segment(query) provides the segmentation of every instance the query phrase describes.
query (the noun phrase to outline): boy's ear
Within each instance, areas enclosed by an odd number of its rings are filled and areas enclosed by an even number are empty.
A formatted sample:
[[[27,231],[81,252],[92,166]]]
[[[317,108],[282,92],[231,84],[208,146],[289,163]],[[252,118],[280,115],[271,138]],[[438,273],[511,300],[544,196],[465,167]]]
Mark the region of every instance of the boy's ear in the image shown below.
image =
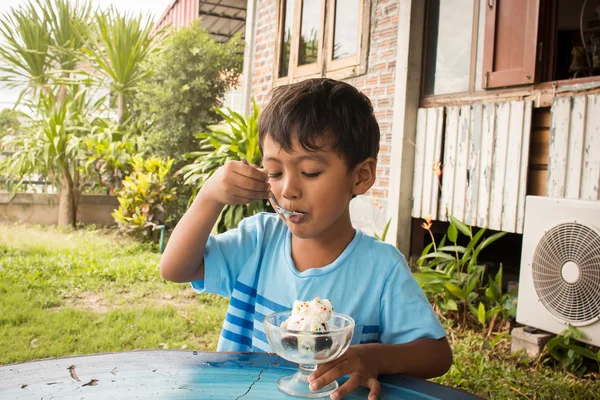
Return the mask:
[[[353,176],[354,180],[352,190],[352,194],[356,196],[361,195],[367,192],[371,187],[374,183],[376,178],[376,167],[377,161],[374,157],[369,157],[354,167]]]

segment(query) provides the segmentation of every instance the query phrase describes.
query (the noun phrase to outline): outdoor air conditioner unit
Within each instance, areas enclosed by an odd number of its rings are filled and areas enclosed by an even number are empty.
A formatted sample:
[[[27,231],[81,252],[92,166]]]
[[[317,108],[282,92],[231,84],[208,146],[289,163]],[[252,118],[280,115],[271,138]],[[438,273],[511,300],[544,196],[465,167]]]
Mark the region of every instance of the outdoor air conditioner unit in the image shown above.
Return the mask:
[[[583,341],[600,347],[600,201],[564,199],[531,196],[527,196],[526,203],[516,322],[546,331],[559,334],[571,324],[584,334]]]

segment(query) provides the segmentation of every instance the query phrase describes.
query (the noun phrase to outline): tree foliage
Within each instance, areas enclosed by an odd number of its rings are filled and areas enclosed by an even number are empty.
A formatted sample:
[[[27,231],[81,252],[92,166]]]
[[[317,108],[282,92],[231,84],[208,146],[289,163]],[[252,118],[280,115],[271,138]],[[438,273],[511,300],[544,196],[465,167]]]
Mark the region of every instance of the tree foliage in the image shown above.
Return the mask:
[[[51,60],[50,45],[51,39],[47,21],[39,11],[34,3],[29,3],[18,8],[14,8],[0,17],[0,34],[3,44],[0,48],[0,74],[0,81],[8,87],[15,88],[25,86],[27,90],[35,90],[48,84]]]
[[[85,159],[79,168],[81,184],[86,185],[86,190],[106,192],[110,194],[122,188],[124,178],[130,174],[133,168],[132,163],[132,158],[137,155],[145,155],[140,152],[142,138],[132,128],[132,123],[125,126],[105,119],[95,119],[90,128],[90,132],[82,143],[81,150]]]
[[[77,152],[73,144],[77,138],[76,131],[81,115],[88,111],[81,108],[88,104],[86,97],[85,78],[74,70],[81,57],[78,49],[84,45],[85,39],[76,34],[74,26],[88,23],[91,15],[91,3],[62,0],[36,0],[11,10],[0,18],[0,40],[7,44],[0,48],[0,81],[9,86],[25,85],[20,97],[32,111],[32,123],[28,133],[17,136],[13,143],[16,153],[0,164],[0,170],[11,176],[16,175],[21,182],[30,173],[44,174],[60,187],[58,220],[61,225],[75,225],[78,196],[75,189],[73,172],[75,168]]]
[[[21,182],[29,175],[34,174],[51,180],[60,189],[59,202],[59,225],[76,225],[77,201],[85,180],[80,180],[80,172],[90,173],[88,167],[92,164],[105,169],[101,172],[105,177],[118,176],[123,169],[122,145],[109,146],[114,137],[107,141],[95,136],[92,142],[86,139],[109,124],[102,114],[108,93],[111,89],[119,98],[118,122],[121,123],[125,114],[125,97],[136,90],[137,83],[149,73],[142,73],[140,67],[143,59],[151,53],[155,43],[150,38],[151,22],[140,17],[122,16],[114,8],[106,12],[92,10],[91,1],[67,0],[33,0],[0,16],[0,81],[9,87],[24,87],[19,100],[30,109],[30,124],[8,142],[15,152],[0,164],[0,172],[14,181]],[[97,152],[103,148],[95,149],[90,156],[89,144],[108,147],[113,153],[106,158]]]
[[[154,72],[141,85],[135,100],[135,106],[138,117],[146,121],[149,127],[148,142],[155,154],[180,160],[184,155],[197,147],[196,134],[206,130],[207,126],[218,122],[217,114],[210,108],[220,105],[222,97],[228,89],[236,83],[241,72],[243,57],[243,42],[238,34],[225,43],[220,43],[211,38],[209,33],[200,27],[200,19],[190,26],[171,32],[164,42],[162,51],[150,57],[144,68]]]
[[[196,138],[200,139],[199,150],[186,154],[186,158],[193,159],[191,163],[185,166],[181,170],[185,179],[184,183],[194,188],[193,195],[191,202],[200,188],[214,173],[220,167],[228,161],[245,159],[252,164],[262,165],[259,143],[258,130],[258,122],[259,112],[257,104],[253,100],[253,110],[246,118],[228,108],[224,110],[214,109],[223,120],[221,124],[208,126],[209,132],[198,134]],[[248,204],[232,205],[226,205],[216,223],[217,231],[224,232],[230,229],[236,228],[242,219],[260,212],[270,209],[270,203],[265,199]]]
[[[0,111],[0,141],[4,136],[15,133],[19,129],[20,123],[18,118],[24,114],[16,110],[8,108],[6,108]]]
[[[120,14],[115,8],[111,7],[106,11],[96,12],[93,18],[93,23],[81,25],[77,28],[86,40],[87,46],[81,50],[89,57],[91,63],[100,74],[96,76],[109,78],[110,92],[117,96],[117,119],[119,123],[123,123],[128,115],[127,99],[135,90],[140,82],[153,72],[148,69],[142,69],[142,62],[152,53],[159,49],[160,41],[160,36],[152,36],[153,21],[151,16]]]

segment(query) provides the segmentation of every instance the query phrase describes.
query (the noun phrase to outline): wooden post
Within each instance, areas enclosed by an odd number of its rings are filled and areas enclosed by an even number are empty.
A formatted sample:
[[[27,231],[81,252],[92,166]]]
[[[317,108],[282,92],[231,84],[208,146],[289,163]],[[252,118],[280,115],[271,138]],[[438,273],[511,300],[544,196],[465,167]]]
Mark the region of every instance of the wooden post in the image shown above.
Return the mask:
[[[421,91],[421,76],[425,6],[423,1],[417,0],[400,0],[395,89],[392,131],[390,185],[388,203],[388,217],[392,219],[386,241],[396,245],[405,256],[409,258],[411,229],[412,191],[415,148],[414,143],[416,132],[417,113]]]
[[[247,0],[245,34],[245,44],[243,65],[242,88],[242,112],[245,117],[250,113],[252,93],[252,78],[254,70],[253,66],[254,60],[255,37],[256,3],[257,0]]]

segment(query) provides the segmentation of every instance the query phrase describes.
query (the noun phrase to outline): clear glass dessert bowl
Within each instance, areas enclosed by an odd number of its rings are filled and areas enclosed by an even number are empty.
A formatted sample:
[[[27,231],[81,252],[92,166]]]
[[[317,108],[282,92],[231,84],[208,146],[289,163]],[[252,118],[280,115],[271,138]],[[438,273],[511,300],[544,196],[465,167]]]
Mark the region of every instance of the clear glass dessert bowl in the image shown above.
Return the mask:
[[[351,342],[355,323],[351,317],[340,313],[333,312],[327,323],[328,329],[320,332],[296,331],[284,328],[280,325],[290,317],[292,311],[283,311],[268,315],[264,321],[265,332],[269,343],[274,352],[286,360],[299,364],[299,371],[292,375],[280,378],[277,383],[280,390],[285,393],[299,397],[314,398],[328,396],[340,385],[335,381],[316,391],[311,391],[308,384],[308,376],[317,369],[317,365],[331,361],[342,355],[347,349]]]

